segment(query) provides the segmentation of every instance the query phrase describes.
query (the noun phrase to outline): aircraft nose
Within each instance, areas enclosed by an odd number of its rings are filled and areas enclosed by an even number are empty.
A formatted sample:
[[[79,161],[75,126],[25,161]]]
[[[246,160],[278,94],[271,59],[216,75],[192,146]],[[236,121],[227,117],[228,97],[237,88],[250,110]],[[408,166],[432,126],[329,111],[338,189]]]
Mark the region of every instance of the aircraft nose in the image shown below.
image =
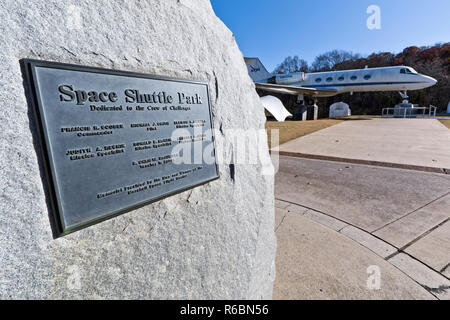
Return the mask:
[[[427,83],[431,86],[435,85],[437,82],[437,80],[433,78],[428,76],[424,76]]]

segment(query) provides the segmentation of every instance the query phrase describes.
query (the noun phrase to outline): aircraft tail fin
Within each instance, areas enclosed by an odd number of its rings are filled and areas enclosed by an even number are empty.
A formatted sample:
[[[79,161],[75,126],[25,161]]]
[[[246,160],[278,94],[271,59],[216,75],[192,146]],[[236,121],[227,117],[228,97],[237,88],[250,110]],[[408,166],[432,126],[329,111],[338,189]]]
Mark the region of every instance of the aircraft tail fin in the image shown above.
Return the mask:
[[[248,73],[251,78],[254,82],[263,83],[267,83],[269,78],[271,77],[271,75],[264,66],[258,58],[244,58],[246,65],[247,65]]]

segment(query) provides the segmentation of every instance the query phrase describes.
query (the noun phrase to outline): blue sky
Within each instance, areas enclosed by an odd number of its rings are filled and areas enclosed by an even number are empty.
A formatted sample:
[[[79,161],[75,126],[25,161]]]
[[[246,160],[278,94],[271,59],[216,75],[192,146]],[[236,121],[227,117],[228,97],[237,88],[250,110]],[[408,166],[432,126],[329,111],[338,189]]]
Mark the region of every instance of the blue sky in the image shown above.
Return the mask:
[[[286,57],[297,55],[311,63],[316,55],[335,49],[347,50],[366,55],[373,52],[388,51],[396,53],[400,52],[406,47],[413,45],[421,46],[450,41],[450,0],[314,0],[310,1],[300,0],[211,0],[215,13],[235,35],[237,42],[245,57],[259,57],[270,72]],[[381,10],[381,30],[369,30],[365,24],[370,15],[365,12],[370,5],[378,5]]]

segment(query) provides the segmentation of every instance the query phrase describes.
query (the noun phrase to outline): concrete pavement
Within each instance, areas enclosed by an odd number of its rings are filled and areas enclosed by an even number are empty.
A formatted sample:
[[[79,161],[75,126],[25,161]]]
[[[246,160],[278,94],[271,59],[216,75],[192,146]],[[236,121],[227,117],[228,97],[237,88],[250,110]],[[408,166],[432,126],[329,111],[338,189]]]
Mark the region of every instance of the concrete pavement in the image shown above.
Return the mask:
[[[289,300],[320,299],[436,299],[433,295],[391,264],[362,246],[339,233],[314,222],[298,213],[292,212],[285,209],[276,209],[276,233],[278,240],[278,245],[276,263],[276,276],[273,299]],[[371,282],[370,278],[373,274],[370,265],[378,268],[380,276],[379,290],[375,282]]]
[[[290,141],[281,145],[279,149],[282,154],[295,154],[303,156],[322,156],[331,159],[361,161],[398,166],[414,166],[421,168],[450,169],[450,130],[437,120],[431,119],[366,119],[364,120],[348,120],[336,125]]]
[[[450,189],[450,175],[426,173],[417,171],[396,169],[305,159],[280,156],[280,169],[275,178],[276,185],[275,194],[278,199],[302,205],[320,211],[329,213],[335,217],[350,222],[354,225],[370,232],[382,232],[382,228],[386,227],[386,233],[399,236],[396,220],[408,214],[405,218],[414,220],[415,216],[424,217],[421,222],[426,223],[428,229],[442,222],[449,216],[448,202]],[[395,244],[401,246],[415,238],[418,233],[413,231],[410,235],[406,235]]]
[[[276,176],[275,194],[277,207],[290,213],[282,218],[277,230],[278,239],[277,282],[280,286],[275,297],[284,298],[306,297],[319,298],[375,298],[390,298],[403,287],[414,293],[408,298],[427,298],[420,290],[414,291],[402,280],[404,275],[435,298],[450,299],[449,265],[450,261],[449,221],[450,213],[450,175],[335,162],[286,157],[281,156],[279,171]],[[403,276],[385,270],[393,287],[378,295],[366,292],[361,283],[363,275],[355,276],[361,267],[361,260],[367,262],[369,257],[390,266],[402,274]],[[310,231],[316,228],[304,221],[314,221],[325,227],[327,231]],[[316,291],[315,281],[327,287],[328,296]],[[352,248],[347,241],[371,251],[371,255]],[[345,278],[334,279],[335,275],[349,267]],[[331,234],[326,237],[332,244],[325,245],[319,234]],[[314,254],[307,258],[302,254],[302,248],[308,252],[314,248]],[[303,273],[313,277],[311,282],[298,273]],[[289,277],[299,280],[289,285]],[[343,254],[337,255],[331,253],[341,250]],[[305,259],[309,264],[303,264],[301,259]],[[282,227],[287,221],[289,226]],[[350,274],[356,274],[353,279]],[[344,290],[341,295],[338,290]]]

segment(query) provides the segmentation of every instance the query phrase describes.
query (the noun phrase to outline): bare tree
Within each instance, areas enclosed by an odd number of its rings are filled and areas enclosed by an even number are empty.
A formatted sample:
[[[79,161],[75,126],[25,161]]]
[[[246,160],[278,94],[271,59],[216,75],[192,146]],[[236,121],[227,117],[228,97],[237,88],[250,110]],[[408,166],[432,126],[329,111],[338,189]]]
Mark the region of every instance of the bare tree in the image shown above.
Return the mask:
[[[284,61],[275,68],[274,73],[280,74],[284,74],[298,72],[308,72],[309,69],[308,64],[305,60],[301,59],[297,56],[292,57],[288,56]]]
[[[319,71],[330,71],[334,69],[336,65],[341,63],[345,61],[356,60],[361,58],[361,55],[357,54],[353,54],[352,52],[340,50],[333,50],[317,56],[312,64],[311,69],[316,72]]]

